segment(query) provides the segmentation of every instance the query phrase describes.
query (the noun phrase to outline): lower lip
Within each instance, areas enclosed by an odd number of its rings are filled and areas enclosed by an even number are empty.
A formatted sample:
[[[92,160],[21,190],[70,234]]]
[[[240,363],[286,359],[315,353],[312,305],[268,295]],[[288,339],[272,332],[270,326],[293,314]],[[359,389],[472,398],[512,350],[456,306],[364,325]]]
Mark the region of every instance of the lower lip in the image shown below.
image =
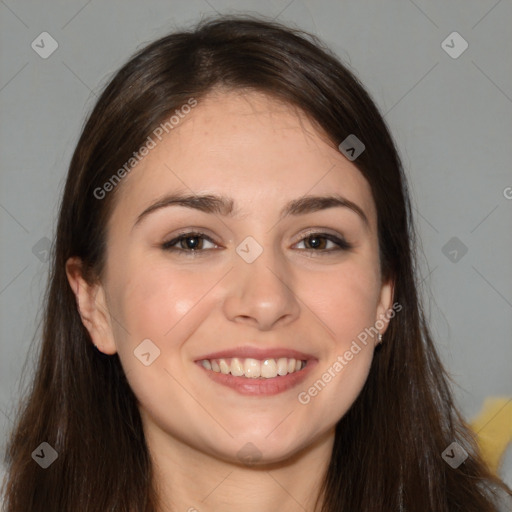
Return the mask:
[[[307,364],[302,370],[282,376],[278,376],[274,378],[255,378],[239,377],[228,374],[218,373],[203,367],[201,363],[197,363],[210,379],[217,383],[231,388],[240,394],[244,395],[259,396],[272,396],[284,392],[293,388],[303,382],[309,374],[318,361],[308,360]]]

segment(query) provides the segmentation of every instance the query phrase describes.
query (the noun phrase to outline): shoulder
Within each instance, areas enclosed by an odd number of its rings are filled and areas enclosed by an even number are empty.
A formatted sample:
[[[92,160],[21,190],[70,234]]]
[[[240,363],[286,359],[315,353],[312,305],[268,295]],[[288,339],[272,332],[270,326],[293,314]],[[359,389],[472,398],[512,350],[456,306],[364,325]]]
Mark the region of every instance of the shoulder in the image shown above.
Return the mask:
[[[489,482],[489,483],[482,485],[484,491],[488,496],[495,506],[497,512],[512,512],[512,494],[504,488],[497,485],[493,482]]]
[[[497,491],[497,495],[495,501],[498,512],[512,512],[512,496],[504,490],[502,489]]]

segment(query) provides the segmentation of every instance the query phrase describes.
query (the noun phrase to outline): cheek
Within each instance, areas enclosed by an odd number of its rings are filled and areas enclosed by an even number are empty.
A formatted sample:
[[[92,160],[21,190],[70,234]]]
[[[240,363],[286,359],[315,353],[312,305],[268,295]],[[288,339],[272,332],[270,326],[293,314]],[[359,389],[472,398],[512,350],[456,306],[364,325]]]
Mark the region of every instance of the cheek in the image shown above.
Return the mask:
[[[157,409],[162,396],[179,392],[179,387],[170,375],[181,374],[180,348],[193,333],[197,325],[197,315],[205,316],[204,308],[209,304],[207,300],[202,300],[214,280],[202,274],[179,270],[170,272],[168,265],[162,264],[144,268],[141,272],[140,266],[134,265],[131,270],[117,270],[120,285],[115,290],[114,302],[116,306],[116,319],[113,323],[116,346],[125,373],[132,389],[140,402]],[[137,355],[150,352],[148,367]],[[122,274],[131,276],[127,279],[122,279]],[[147,347],[142,351],[139,347]],[[157,388],[160,392],[155,394]]]
[[[378,273],[372,265],[348,264],[335,273],[327,273],[316,280],[318,286],[312,286],[310,279],[307,288],[305,283],[301,286],[308,306],[314,311],[318,318],[322,320],[321,324],[330,335],[338,350],[342,349],[361,333],[364,329],[374,325],[376,318],[377,305],[380,291],[380,285]]]
[[[197,305],[205,291],[205,277],[195,273],[184,271],[169,272],[169,268],[164,265],[160,265],[141,271],[136,268],[129,272],[130,278],[122,284],[118,291],[116,303],[120,306],[119,314],[126,326],[126,330],[134,336],[163,340],[172,329]]]
[[[369,261],[365,264],[348,264],[335,275],[331,274],[318,280],[321,285],[309,288],[307,304],[321,322],[317,322],[328,335],[324,353],[314,377],[301,391],[298,399],[309,411],[313,418],[320,424],[324,421],[335,423],[350,407],[356,399],[367,379],[373,356],[373,348],[375,341],[371,336],[377,313],[376,308],[380,290],[379,274],[373,264]]]
[[[163,260],[149,265],[131,265],[131,269],[116,269],[119,286],[115,290],[114,298],[116,321],[113,322],[116,347],[125,372],[133,389],[142,392],[170,384],[168,372],[181,374],[186,353],[182,348],[189,345],[196,331],[218,305],[214,288],[223,272],[213,267],[206,271],[200,272],[190,269],[171,269],[167,260]],[[136,356],[147,345],[157,356],[149,366],[144,366]],[[151,392],[146,401],[155,399]],[[145,340],[151,340],[150,344],[141,345]],[[123,279],[123,275],[131,277]]]

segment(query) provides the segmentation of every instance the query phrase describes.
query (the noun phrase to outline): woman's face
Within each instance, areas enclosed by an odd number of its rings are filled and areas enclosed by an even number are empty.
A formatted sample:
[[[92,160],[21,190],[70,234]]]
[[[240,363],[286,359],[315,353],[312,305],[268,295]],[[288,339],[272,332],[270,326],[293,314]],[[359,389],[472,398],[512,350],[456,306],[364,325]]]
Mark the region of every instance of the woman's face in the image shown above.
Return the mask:
[[[305,117],[292,108],[257,92],[222,92],[202,100],[164,137],[120,184],[115,208],[108,225],[106,268],[100,285],[94,292],[96,313],[85,323],[99,349],[108,354],[118,353],[128,380],[138,400],[146,434],[160,439],[169,438],[205,453],[231,461],[278,461],[289,457],[329,434],[357,397],[367,377],[378,336],[368,336],[364,344],[360,335],[382,318],[392,302],[391,283],[382,285],[378,253],[376,213],[369,186],[354,164],[326,142]],[[345,206],[321,198],[344,198]],[[176,196],[187,197],[181,204]]]

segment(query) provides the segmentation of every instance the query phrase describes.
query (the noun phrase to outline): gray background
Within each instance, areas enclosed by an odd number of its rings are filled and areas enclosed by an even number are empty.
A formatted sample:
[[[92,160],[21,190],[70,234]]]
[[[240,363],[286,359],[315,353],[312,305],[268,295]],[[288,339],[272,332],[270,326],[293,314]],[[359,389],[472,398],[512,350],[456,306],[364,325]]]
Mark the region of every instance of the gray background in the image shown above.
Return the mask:
[[[409,179],[422,247],[420,252],[422,291],[443,360],[457,383],[455,390],[458,402],[468,420],[476,416],[486,396],[512,397],[511,367],[512,297],[512,188],[512,88],[512,4],[511,0],[459,1],[394,0],[386,1],[281,0],[272,2],[212,0],[150,1],[48,0],[43,2],[0,0],[1,76],[0,80],[1,158],[0,220],[2,247],[0,263],[0,436],[3,448],[21,386],[31,378],[31,356],[40,341],[36,334],[41,316],[41,302],[48,271],[45,251],[53,233],[59,199],[70,158],[86,115],[91,109],[101,88],[136,49],[176,28],[183,28],[213,13],[259,13],[317,34],[356,72],[376,100],[397,141]],[[452,58],[440,44],[455,30],[470,44],[458,58]],[[45,60],[30,46],[46,31],[58,42],[58,49]],[[501,474],[512,485],[512,452],[510,445]],[[460,42],[448,40],[452,52],[461,49]],[[29,355],[24,381],[22,368]]]

